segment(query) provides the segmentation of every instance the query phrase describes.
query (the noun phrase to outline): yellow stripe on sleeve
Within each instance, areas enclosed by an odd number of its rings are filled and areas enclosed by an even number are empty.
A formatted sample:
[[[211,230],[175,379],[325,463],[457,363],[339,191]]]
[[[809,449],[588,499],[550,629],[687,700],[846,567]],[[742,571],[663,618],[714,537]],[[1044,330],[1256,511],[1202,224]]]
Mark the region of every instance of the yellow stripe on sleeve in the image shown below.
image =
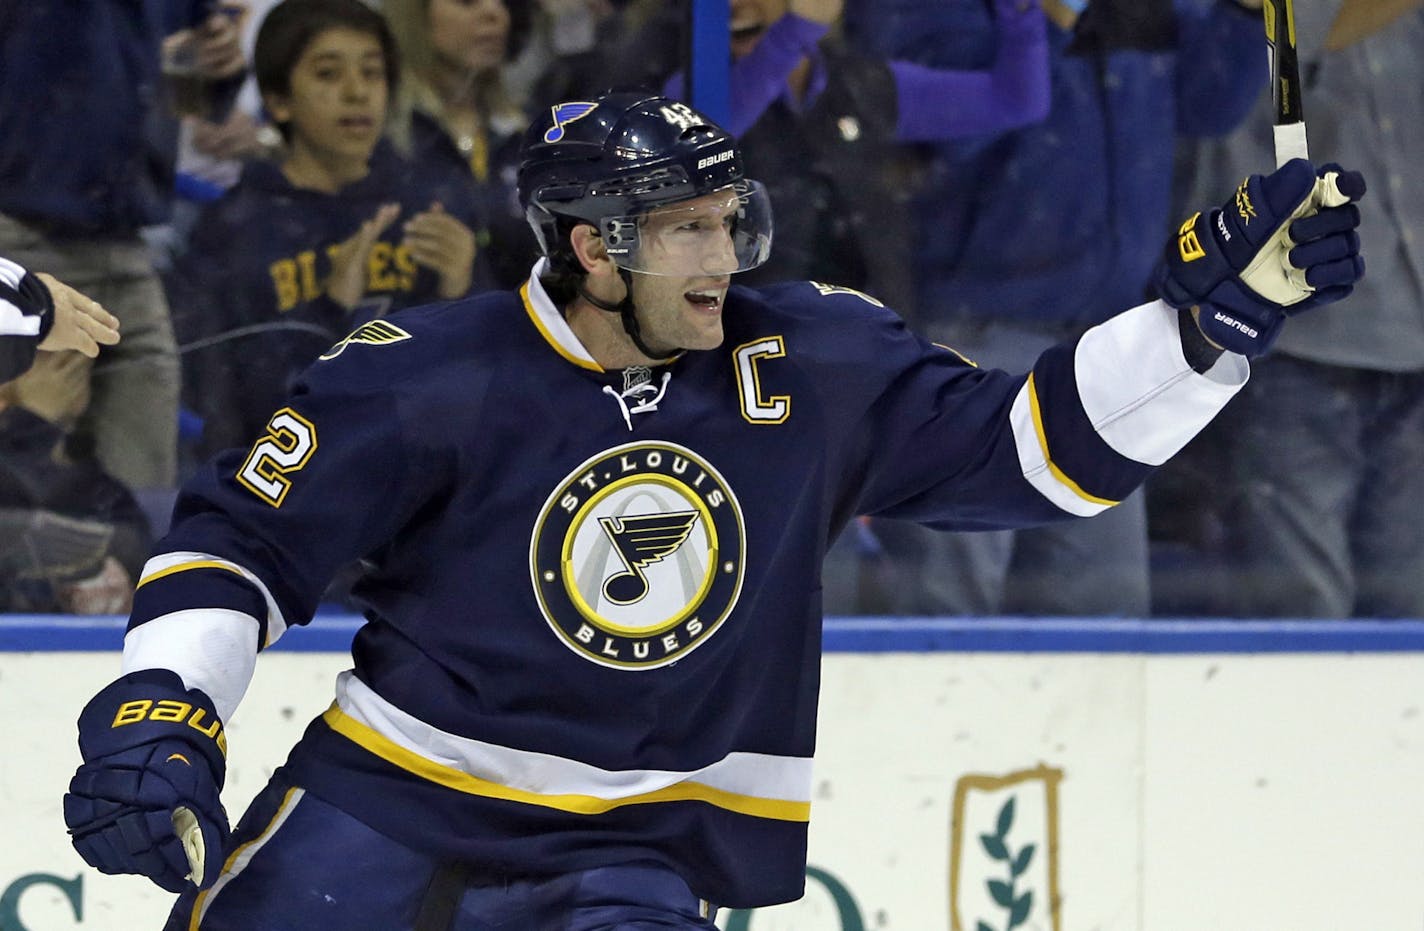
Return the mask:
[[[173,574],[185,571],[208,568],[215,568],[231,572],[245,578],[237,568],[230,564],[216,560],[197,560],[168,567],[145,576],[141,578],[136,587],[140,588],[144,585]]]
[[[1112,507],[1121,502],[1100,497],[1087,492],[1061,470],[1052,459],[1048,446],[1033,374],[1030,372],[1027,383],[1027,394],[1034,427],[1045,463],[1053,476],[1065,487],[1081,498],[1092,503]]]

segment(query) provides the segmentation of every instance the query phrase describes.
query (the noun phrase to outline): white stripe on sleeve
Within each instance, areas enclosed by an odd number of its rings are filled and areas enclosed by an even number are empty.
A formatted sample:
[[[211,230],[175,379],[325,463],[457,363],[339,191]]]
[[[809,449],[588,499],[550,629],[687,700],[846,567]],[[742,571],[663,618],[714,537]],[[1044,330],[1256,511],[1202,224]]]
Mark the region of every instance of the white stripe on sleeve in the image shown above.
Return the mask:
[[[263,648],[271,646],[285,633],[288,625],[278,605],[267,587],[256,574],[237,563],[208,554],[197,552],[170,552],[153,556],[145,564],[140,574],[139,585],[176,572],[202,568],[220,568],[236,573],[256,587],[261,594],[267,607],[267,635]]]
[[[226,724],[242,699],[255,671],[258,627],[257,619],[234,609],[186,609],[157,617],[130,630],[125,636],[122,665],[123,674],[153,668],[173,670],[181,677],[186,688],[198,688],[211,699],[221,720]]]
[[[1087,495],[1067,478],[1050,460],[1041,435],[1041,425],[1036,418],[1033,381],[1029,378],[1020,389],[1011,408],[1010,421],[1020,465],[1024,477],[1045,497],[1062,510],[1079,517],[1089,517],[1100,513],[1116,503]]]
[[[40,316],[36,314],[25,314],[18,306],[4,299],[0,299],[0,335],[38,336],[41,320]]]
[[[18,291],[20,282],[26,273],[26,269],[13,261],[0,257],[0,281]]]
[[[1176,310],[1157,300],[1123,313],[1089,330],[1081,339],[1075,353],[1075,373],[1083,408],[1102,439],[1122,456],[1154,466],[1165,462],[1195,436],[1245,384],[1250,371],[1245,357],[1226,352],[1204,376],[1193,372],[1182,353]]]

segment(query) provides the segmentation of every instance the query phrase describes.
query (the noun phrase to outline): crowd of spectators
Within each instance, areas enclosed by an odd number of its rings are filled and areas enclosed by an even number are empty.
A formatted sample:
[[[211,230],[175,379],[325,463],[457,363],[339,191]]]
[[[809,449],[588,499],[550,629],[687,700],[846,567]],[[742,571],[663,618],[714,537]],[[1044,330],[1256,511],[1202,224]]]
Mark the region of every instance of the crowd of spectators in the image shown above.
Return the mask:
[[[1043,350],[1147,299],[1160,240],[1173,218],[1170,168],[1177,139],[1226,133],[1238,125],[1267,82],[1259,53],[1262,35],[1260,2],[1124,3],[1096,0],[1080,13],[1056,6],[1047,31],[1052,98],[1045,118],[1011,131],[937,143],[927,157],[929,174],[916,199],[914,248],[920,327],[926,335],[990,366],[1025,372]],[[894,575],[886,610],[897,613],[1145,616],[1152,611],[1146,502],[1141,490],[1094,519],[1021,530],[951,535],[899,522],[875,522]],[[890,16],[858,25],[867,45],[935,65],[971,67],[994,56],[994,22],[979,0],[951,0],[920,12],[912,25]],[[955,35],[955,41],[926,46],[924,31]]]
[[[686,0],[204,0],[6,4],[0,29],[0,257],[67,283],[100,302],[122,322],[123,340],[99,353],[50,352],[0,392],[0,611],[123,612],[138,568],[179,481],[219,449],[252,444],[300,371],[353,329],[402,307],[521,284],[538,254],[513,190],[517,146],[532,113],[615,86],[681,95]],[[730,129],[775,206],[775,248],[757,279],[806,278],[864,291],[894,307],[922,334],[985,365],[1024,371],[1041,350],[1149,297],[1158,247],[1183,210],[1273,163],[1259,0],[730,0]],[[1312,145],[1317,158],[1363,170],[1373,187],[1362,230],[1370,273],[1344,310],[1295,323],[1220,421],[1142,492],[1096,518],[1031,531],[948,534],[893,521],[862,519],[833,547],[825,597],[830,613],[1424,617],[1424,255],[1424,195],[1410,168],[1424,122],[1424,12],[1417,1],[1296,0]]]

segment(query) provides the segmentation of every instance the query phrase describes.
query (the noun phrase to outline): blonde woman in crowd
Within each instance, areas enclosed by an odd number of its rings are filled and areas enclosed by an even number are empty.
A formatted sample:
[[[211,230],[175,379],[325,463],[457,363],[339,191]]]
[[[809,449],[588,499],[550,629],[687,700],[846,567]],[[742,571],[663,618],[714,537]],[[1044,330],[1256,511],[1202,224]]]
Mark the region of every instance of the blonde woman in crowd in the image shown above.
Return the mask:
[[[476,213],[486,218],[485,229],[477,230],[479,247],[500,286],[513,286],[526,277],[538,250],[518,207],[514,184],[515,158],[519,137],[528,120],[509,92],[503,76],[504,66],[516,55],[529,31],[529,4],[487,0],[384,0],[382,7],[401,51],[402,71],[389,132],[396,144],[415,164],[418,170],[461,176]]]

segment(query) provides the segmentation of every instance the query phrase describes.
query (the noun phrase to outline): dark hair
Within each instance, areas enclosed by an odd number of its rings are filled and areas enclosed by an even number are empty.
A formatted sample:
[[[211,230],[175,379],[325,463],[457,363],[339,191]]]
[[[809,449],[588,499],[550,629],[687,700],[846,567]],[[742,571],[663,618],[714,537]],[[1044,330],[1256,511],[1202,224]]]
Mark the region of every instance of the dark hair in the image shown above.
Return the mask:
[[[544,272],[539,279],[545,291],[555,306],[562,307],[572,303],[582,287],[587,273],[573,250],[571,239],[573,228],[583,222],[564,217],[555,217],[555,231],[546,254],[548,261]]]
[[[374,36],[381,46],[388,89],[393,95],[397,86],[399,71],[399,55],[395,40],[383,15],[359,0],[283,0],[269,10],[258,31],[253,57],[253,67],[259,90],[264,95],[272,94],[286,96],[290,94],[292,71],[309,45],[319,35],[334,28],[344,28]],[[279,126],[285,138],[289,132],[286,126]]]

